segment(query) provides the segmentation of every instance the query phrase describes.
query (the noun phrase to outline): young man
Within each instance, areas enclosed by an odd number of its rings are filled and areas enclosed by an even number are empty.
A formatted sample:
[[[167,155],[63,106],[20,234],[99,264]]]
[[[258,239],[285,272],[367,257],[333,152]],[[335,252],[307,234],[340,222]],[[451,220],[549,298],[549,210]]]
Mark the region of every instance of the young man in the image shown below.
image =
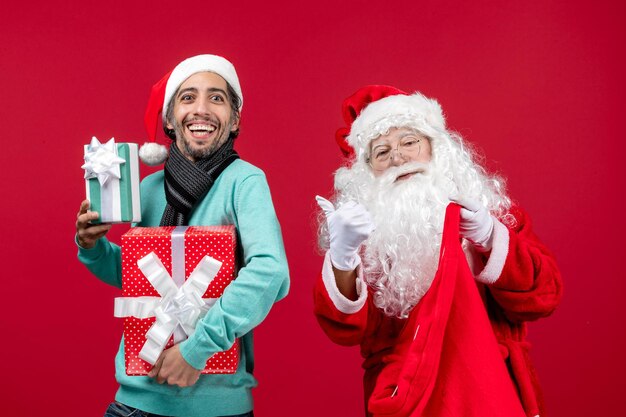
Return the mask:
[[[528,354],[525,322],[547,316],[556,308],[561,296],[561,279],[554,258],[532,232],[529,218],[520,208],[512,204],[501,179],[487,174],[475,160],[463,138],[447,130],[441,109],[437,102],[418,93],[411,95],[389,86],[365,86],[344,102],[343,115],[348,127],[337,131],[337,141],[351,163],[336,172],[334,203],[317,196],[321,209],[320,245],[327,250],[321,274],[315,288],[315,313],[322,328],[334,342],[344,345],[360,345],[363,357],[365,398],[368,415],[443,415],[447,416],[502,415],[543,415],[543,400]],[[445,294],[445,286],[455,282],[462,289],[460,278],[446,276],[451,268],[440,271],[442,242],[447,207],[452,201],[460,206],[456,229],[463,239],[463,256],[460,261],[468,271],[470,291],[447,306],[437,294]],[[489,373],[474,369],[465,352],[477,352],[476,361],[489,366]],[[505,397],[512,411],[494,411],[494,406]],[[487,336],[476,340],[475,336],[485,329]],[[394,404],[394,398],[406,398],[402,405]],[[505,380],[494,387],[490,383]]]
[[[141,184],[142,220],[139,226],[200,225],[235,224],[241,256],[239,272],[220,299],[198,323],[195,332],[186,340],[163,352],[148,376],[126,376],[122,341],[116,360],[116,377],[120,385],[114,402],[109,407],[106,416],[147,415],[188,416],[251,416],[253,408],[251,390],[257,383],[252,373],[254,364],[252,331],[266,316],[274,303],[286,296],[289,285],[288,269],[280,230],[265,177],[261,170],[240,159],[233,149],[233,143],[238,134],[243,97],[236,72],[231,63],[222,57],[211,55],[200,55],[185,60],[154,87],[146,115],[147,129],[152,131],[161,112],[165,132],[173,139],[164,169],[145,178]],[[103,237],[112,226],[89,224],[99,215],[89,210],[89,201],[82,201],[77,221],[78,258],[102,281],[121,288],[121,266],[120,247]],[[236,338],[240,338],[241,358],[235,374],[200,374],[209,356],[232,347]],[[155,130],[149,134],[154,139]]]

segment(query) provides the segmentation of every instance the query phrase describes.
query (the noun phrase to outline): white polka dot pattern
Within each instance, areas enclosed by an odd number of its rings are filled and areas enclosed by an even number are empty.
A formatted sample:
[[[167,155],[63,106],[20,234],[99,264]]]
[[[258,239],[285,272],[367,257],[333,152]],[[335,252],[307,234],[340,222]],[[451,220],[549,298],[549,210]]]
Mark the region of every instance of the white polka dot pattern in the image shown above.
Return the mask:
[[[208,255],[222,262],[222,266],[204,294],[204,298],[216,298],[222,295],[225,288],[236,277],[235,261],[236,233],[234,225],[223,226],[191,226],[186,229],[184,238],[185,252],[185,278],[186,280],[204,256]],[[160,296],[138,268],[137,261],[153,251],[157,255],[171,276],[172,269],[171,238],[174,227],[134,227],[122,236],[122,293],[123,297]],[[126,368],[127,375],[146,375],[152,366],[137,356],[146,340],[145,335],[154,322],[155,318],[140,319],[133,317],[126,317],[123,325]],[[209,359],[202,373],[235,373],[239,360],[239,339],[229,350],[217,353]],[[174,343],[172,337],[165,348],[172,347]]]

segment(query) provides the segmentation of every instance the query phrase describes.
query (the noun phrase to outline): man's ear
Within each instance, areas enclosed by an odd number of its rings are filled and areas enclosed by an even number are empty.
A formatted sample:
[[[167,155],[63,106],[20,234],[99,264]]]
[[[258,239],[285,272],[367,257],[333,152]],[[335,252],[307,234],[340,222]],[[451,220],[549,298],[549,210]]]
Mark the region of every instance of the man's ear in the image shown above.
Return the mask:
[[[237,113],[231,127],[230,131],[233,132],[237,131],[239,128],[240,119],[240,115],[241,114]]]

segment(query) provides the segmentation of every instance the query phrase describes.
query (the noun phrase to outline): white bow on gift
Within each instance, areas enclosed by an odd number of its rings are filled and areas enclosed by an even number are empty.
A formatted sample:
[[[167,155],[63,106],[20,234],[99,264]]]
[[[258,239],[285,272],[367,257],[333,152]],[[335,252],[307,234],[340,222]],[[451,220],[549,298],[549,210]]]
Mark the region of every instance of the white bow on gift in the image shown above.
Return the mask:
[[[97,178],[101,186],[105,184],[109,178],[114,177],[120,180],[121,176],[120,169],[120,164],[125,163],[124,159],[118,156],[117,149],[114,138],[112,138],[103,145],[95,136],[92,139],[87,151],[84,156],[85,163],[81,168],[85,170],[85,179]]]
[[[179,288],[155,253],[152,252],[136,262],[138,267],[161,296],[157,297],[144,296],[140,297],[119,297],[115,299],[115,317],[127,317],[132,316],[142,319],[156,316],[156,320],[146,334],[147,339],[138,356],[153,366],[173,334],[175,343],[182,341],[194,332],[197,323],[217,300],[216,298],[201,298],[221,267],[221,262],[207,255],[201,260],[189,277]]]

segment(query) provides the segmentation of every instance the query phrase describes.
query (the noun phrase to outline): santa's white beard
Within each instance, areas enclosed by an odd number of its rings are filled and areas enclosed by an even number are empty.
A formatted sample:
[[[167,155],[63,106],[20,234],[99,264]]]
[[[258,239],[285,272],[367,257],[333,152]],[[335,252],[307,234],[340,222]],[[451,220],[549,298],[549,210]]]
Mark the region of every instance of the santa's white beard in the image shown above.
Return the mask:
[[[376,229],[365,243],[365,248],[362,258],[366,282],[375,290],[374,304],[390,316],[406,317],[411,309],[419,302],[431,285],[438,265],[444,217],[449,195],[455,191],[451,182],[437,173],[433,166],[415,163],[389,168],[384,175],[373,180],[373,191],[363,203],[371,213]],[[424,170],[406,179],[396,180],[400,175],[417,170]]]

